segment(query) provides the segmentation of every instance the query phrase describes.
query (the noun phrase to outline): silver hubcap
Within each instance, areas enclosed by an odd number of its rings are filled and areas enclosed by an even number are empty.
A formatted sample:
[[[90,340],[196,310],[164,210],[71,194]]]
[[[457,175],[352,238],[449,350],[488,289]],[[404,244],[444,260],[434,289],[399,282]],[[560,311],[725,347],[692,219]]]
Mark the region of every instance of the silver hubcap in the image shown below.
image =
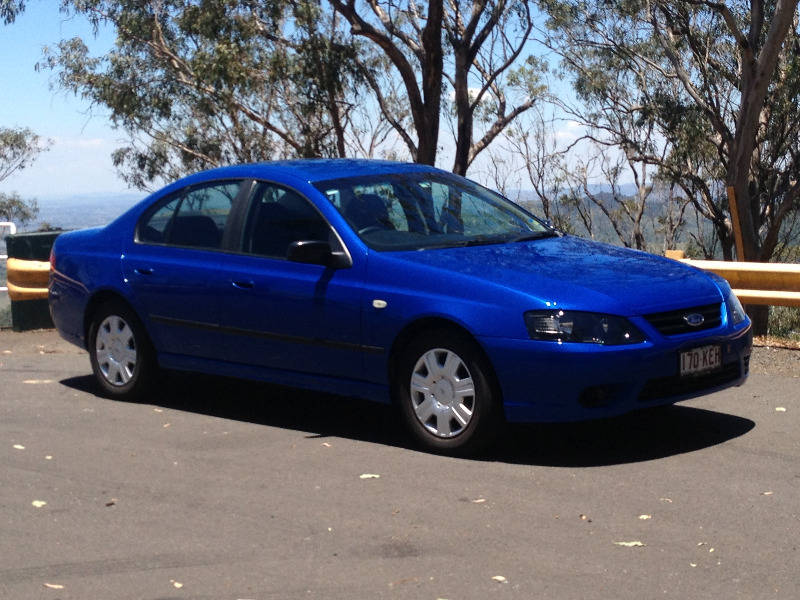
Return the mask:
[[[102,321],[98,329],[96,339],[96,356],[99,369],[106,381],[115,386],[123,386],[131,380],[135,369],[137,358],[137,353],[134,335],[130,327],[124,319],[112,314]]]
[[[468,425],[473,415],[475,400],[475,392],[472,377],[462,359],[455,353],[446,349],[436,348],[428,351],[420,357],[413,369],[410,386],[412,405],[418,420],[432,434],[441,438],[451,438],[461,433]]]

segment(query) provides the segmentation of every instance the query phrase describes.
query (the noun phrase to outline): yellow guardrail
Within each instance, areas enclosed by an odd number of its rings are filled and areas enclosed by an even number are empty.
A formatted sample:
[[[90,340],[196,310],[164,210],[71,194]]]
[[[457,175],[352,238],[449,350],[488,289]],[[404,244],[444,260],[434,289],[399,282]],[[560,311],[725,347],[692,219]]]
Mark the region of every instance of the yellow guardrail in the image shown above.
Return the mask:
[[[7,286],[10,300],[15,301],[47,299],[48,295],[48,282],[50,265],[48,261],[25,260],[13,258],[7,258]]]
[[[800,264],[739,262],[715,261],[686,259],[683,251],[667,251],[666,256],[707,271],[713,272],[725,278],[730,284],[738,298],[745,304],[788,306],[800,306]]]

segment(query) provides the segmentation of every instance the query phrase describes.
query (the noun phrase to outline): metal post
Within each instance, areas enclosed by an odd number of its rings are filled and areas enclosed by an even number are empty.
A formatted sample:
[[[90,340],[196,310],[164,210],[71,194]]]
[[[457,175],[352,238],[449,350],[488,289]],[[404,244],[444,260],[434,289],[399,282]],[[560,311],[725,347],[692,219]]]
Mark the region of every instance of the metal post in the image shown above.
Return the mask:
[[[17,230],[16,225],[12,222],[0,222],[0,228],[5,228],[9,229],[8,235],[12,235],[16,234]],[[7,286],[0,286],[0,292],[7,292],[8,290]],[[0,260],[7,260],[7,254],[0,255]]]

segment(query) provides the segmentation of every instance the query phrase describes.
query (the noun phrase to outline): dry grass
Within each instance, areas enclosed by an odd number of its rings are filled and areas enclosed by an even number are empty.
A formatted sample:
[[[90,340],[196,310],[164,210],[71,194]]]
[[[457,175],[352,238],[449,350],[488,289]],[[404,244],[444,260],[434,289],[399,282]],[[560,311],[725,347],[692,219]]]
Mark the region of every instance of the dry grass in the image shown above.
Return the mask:
[[[772,336],[755,336],[753,344],[758,347],[765,347],[780,348],[796,350],[800,350],[800,340],[790,339]]]

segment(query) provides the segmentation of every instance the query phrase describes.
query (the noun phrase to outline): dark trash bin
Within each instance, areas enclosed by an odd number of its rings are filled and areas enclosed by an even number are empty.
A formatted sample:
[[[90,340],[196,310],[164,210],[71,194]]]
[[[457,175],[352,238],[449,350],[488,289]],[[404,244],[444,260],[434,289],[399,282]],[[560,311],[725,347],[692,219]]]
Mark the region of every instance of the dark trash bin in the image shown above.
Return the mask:
[[[33,329],[52,328],[53,324],[49,310],[47,294],[47,269],[45,264],[49,259],[49,255],[55,240],[62,231],[49,231],[45,232],[16,233],[5,238],[8,258],[7,278],[10,298],[12,327],[14,331],[24,331]]]

